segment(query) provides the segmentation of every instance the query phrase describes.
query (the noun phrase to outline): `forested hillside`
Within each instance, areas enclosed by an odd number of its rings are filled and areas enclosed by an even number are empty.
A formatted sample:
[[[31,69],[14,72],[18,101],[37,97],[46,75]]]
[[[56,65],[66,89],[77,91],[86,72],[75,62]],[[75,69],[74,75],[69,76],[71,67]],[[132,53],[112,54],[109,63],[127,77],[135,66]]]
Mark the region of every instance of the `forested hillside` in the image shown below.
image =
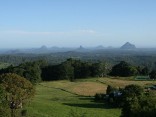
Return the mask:
[[[102,62],[106,62],[111,64],[114,65],[121,61],[125,61],[131,64],[141,66],[147,66],[151,68],[155,67],[156,57],[156,50],[154,49],[142,49],[130,50],[112,49],[106,49],[102,50],[98,50],[86,52],[77,52],[73,51],[65,52],[52,53],[46,54],[23,54],[1,54],[0,57],[0,62],[8,63],[14,65],[18,65],[24,62],[34,61],[39,60],[43,60],[47,61],[48,64],[58,64],[64,61],[69,58],[72,58],[84,61],[93,62],[98,62],[98,61]]]
[[[149,117],[153,117],[153,112],[155,115],[155,108],[154,106],[155,98],[151,97],[155,95],[156,63],[156,55],[152,52],[146,52],[140,55],[140,51],[135,51],[123,50],[109,51],[108,52],[104,51],[92,52],[69,52],[63,53],[41,54],[26,54],[4,55],[0,56],[1,67],[0,72],[0,97],[2,101],[0,104],[0,111],[4,111],[3,115],[8,116],[18,116],[26,114],[26,110],[22,110],[24,105],[29,111],[28,115],[42,116],[43,111],[45,107],[46,109],[45,103],[50,107],[54,109],[55,105],[57,109],[62,108],[62,110],[67,107],[66,111],[62,111],[59,115],[60,117],[64,113],[73,117],[77,115],[80,117],[84,115],[84,117],[89,117],[94,109],[99,112],[104,114],[105,113],[109,116],[118,117],[120,114],[120,110],[122,109],[121,117],[127,117],[127,112],[132,114],[128,117],[133,117],[133,115],[141,116],[144,112],[147,116],[149,112],[151,112]],[[75,109],[75,107],[79,107],[81,109],[86,108],[87,114],[81,113],[78,108],[78,112],[73,112],[68,109]],[[30,107],[25,106],[34,95],[35,97]],[[33,108],[37,111],[41,110],[42,113],[31,112]],[[52,94],[58,94],[58,96],[51,96],[48,91],[52,91]],[[81,101],[78,97],[85,99],[88,95],[86,101]],[[134,96],[136,103],[131,103]],[[43,96],[42,89],[47,90]],[[63,94],[70,100],[62,98]],[[142,106],[146,109],[140,109],[139,113],[136,113]],[[107,113],[106,109],[110,109],[109,110],[112,114]],[[52,98],[52,104],[49,104],[51,100],[49,96],[53,97]],[[52,114],[57,115],[58,111],[57,110]],[[48,115],[52,115],[49,110],[47,111]],[[40,108],[35,105],[41,105],[44,106]],[[37,94],[35,94],[35,86],[37,89]],[[16,95],[16,90],[21,95]],[[127,100],[132,93],[132,98]],[[71,98],[67,96],[75,96]],[[138,106],[135,108],[130,106]],[[49,83],[53,85],[48,86]],[[143,104],[144,102],[149,104]],[[128,109],[126,105],[129,105]],[[17,109],[19,111],[14,111]],[[137,94],[139,91],[139,95]],[[100,111],[105,110],[102,112]]]

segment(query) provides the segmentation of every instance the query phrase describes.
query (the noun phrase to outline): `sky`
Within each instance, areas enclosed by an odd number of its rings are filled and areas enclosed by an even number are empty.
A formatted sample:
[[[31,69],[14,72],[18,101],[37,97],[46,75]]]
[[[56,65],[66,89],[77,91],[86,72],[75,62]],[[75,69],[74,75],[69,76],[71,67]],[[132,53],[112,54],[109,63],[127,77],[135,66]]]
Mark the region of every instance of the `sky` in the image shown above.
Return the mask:
[[[111,46],[118,47],[122,45],[126,42],[129,42],[136,45],[138,47],[156,47],[156,0],[0,0],[0,48],[24,48],[39,47],[45,45],[48,47],[56,46],[61,47],[78,47],[81,45],[85,47],[92,47],[102,45],[105,47]]]

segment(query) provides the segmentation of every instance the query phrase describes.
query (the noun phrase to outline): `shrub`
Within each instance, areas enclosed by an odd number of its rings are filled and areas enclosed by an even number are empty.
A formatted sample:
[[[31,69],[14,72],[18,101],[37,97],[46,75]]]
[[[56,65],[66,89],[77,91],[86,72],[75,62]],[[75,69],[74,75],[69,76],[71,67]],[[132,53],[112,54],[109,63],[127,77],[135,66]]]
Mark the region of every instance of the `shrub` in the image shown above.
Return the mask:
[[[106,95],[101,93],[96,93],[94,97],[94,100],[97,101],[103,101],[104,100]]]

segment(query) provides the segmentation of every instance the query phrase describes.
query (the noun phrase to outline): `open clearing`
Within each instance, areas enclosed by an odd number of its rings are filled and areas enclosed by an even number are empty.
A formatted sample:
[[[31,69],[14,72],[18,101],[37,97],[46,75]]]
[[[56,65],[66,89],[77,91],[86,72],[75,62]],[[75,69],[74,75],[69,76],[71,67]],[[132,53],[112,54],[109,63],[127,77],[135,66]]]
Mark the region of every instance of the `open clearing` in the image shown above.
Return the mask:
[[[32,102],[32,103],[27,106],[28,115],[26,116],[31,117],[74,117],[76,116],[71,116],[73,115],[73,113],[77,116],[76,117],[80,117],[80,115],[86,115],[83,117],[119,117],[121,113],[121,110],[119,109],[112,108],[107,105],[103,103],[98,103],[94,102],[93,97],[94,93],[105,93],[107,86],[108,85],[112,85],[116,87],[123,87],[129,84],[138,84],[142,86],[145,86],[151,84],[156,84],[156,81],[141,81],[125,80],[124,78],[120,79],[116,78],[91,78],[89,79],[84,79],[78,80],[75,82],[71,82],[64,80],[60,81],[44,82],[41,83],[36,86],[36,93],[35,97]]]
[[[120,88],[127,86],[125,85],[136,84],[144,87],[149,85],[156,84],[156,81],[154,80],[146,81],[132,80],[128,80],[128,78],[99,78],[98,81],[102,83],[107,85],[111,85],[115,87],[122,87]]]

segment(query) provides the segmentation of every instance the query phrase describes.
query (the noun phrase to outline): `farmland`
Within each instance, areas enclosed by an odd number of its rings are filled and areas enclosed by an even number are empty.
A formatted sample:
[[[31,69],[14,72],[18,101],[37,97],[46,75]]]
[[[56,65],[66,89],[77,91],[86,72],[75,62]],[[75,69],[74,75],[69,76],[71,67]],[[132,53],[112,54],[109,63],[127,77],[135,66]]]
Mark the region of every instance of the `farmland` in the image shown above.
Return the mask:
[[[31,103],[32,104],[28,104],[26,108],[28,112],[27,116],[32,117],[76,117],[104,117],[102,116],[109,117],[119,117],[121,113],[121,110],[116,108],[112,108],[106,104],[94,102],[94,97],[93,99],[94,94],[99,93],[105,93],[105,91],[107,87],[107,85],[112,85],[118,87],[124,87],[125,85],[132,84],[138,84],[142,86],[145,86],[149,84],[153,84],[156,83],[155,81],[141,81],[127,80],[124,78],[119,78],[121,79],[115,78],[91,78],[89,79],[81,79],[74,82],[70,82],[66,80],[47,82],[43,82],[37,85],[36,88],[36,93],[35,97]]]

